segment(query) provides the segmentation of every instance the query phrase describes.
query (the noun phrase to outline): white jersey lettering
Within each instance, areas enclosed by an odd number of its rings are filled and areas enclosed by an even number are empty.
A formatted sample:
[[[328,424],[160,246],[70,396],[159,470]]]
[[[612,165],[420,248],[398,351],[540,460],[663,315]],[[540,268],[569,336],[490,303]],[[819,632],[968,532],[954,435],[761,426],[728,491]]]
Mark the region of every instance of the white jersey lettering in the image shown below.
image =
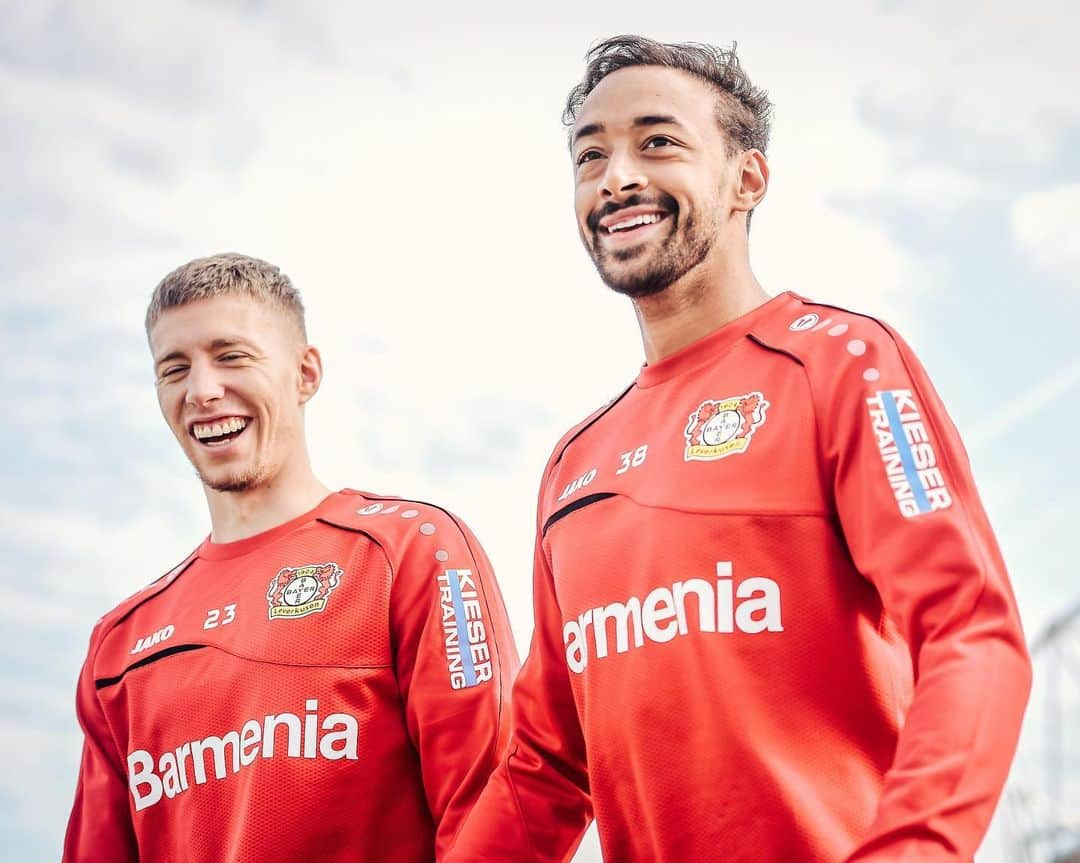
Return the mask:
[[[715,584],[699,577],[676,582],[670,587],[657,587],[642,598],[631,597],[624,602],[616,602],[587,610],[577,617],[564,623],[563,633],[567,664],[572,673],[581,674],[591,659],[605,659],[612,653],[622,654],[650,643],[665,643],[694,631],[723,634],[738,631],[749,634],[783,631],[780,587],[774,580],[762,577],[752,577],[735,583],[731,561],[717,561]]]
[[[172,751],[166,751],[156,760],[148,750],[136,749],[128,755],[129,786],[137,811],[153,806],[164,797],[171,799],[195,786],[222,779],[252,764],[260,754],[264,758],[274,758],[277,728],[286,728],[287,744],[283,758],[358,759],[358,721],[354,716],[342,713],[329,714],[319,723],[317,699],[306,699],[304,720],[292,713],[269,714],[261,719],[246,720],[240,729],[184,743]],[[192,766],[190,784],[185,761],[190,757]],[[206,757],[210,753],[209,765]]]

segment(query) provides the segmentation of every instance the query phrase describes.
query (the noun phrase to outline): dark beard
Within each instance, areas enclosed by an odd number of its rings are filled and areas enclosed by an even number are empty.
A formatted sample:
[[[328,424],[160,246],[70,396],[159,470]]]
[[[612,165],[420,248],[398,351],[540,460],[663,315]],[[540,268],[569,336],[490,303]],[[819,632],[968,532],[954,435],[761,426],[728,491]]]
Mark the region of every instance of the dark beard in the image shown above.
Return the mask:
[[[618,206],[608,204],[591,214],[587,221],[593,240],[592,246],[588,249],[602,281],[611,289],[633,299],[654,295],[664,290],[700,264],[707,256],[711,248],[711,239],[706,231],[699,230],[693,215],[689,214],[680,222],[678,203],[670,195],[661,195],[658,200],[648,201],[635,194]],[[654,203],[668,213],[672,223],[671,231],[649,260],[634,272],[616,274],[608,265],[609,261],[626,262],[649,254],[649,250],[641,246],[610,253],[604,251],[600,241],[599,219],[622,208]]]

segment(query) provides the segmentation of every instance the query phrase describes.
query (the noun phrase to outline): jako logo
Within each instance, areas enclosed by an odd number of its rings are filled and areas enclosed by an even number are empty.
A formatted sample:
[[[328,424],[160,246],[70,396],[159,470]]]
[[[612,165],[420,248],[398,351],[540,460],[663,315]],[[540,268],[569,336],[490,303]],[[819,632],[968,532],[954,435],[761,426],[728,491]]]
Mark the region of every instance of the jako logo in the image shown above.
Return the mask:
[[[316,759],[320,755],[327,760],[358,759],[358,722],[354,716],[343,713],[329,714],[321,723],[323,734],[319,734],[318,700],[309,698],[305,703],[306,714],[303,719],[292,713],[272,714],[246,721],[240,729],[183,744],[172,751],[165,751],[156,761],[158,774],[155,770],[155,759],[151,753],[142,749],[131,752],[127,758],[129,786],[137,811],[157,804],[164,796],[170,799],[189,790],[188,759],[195,786],[204,784],[211,778],[219,780],[250,765],[260,756],[265,759],[274,757],[278,728],[286,727],[286,758]],[[207,752],[212,753],[213,774],[209,778],[205,759]],[[228,761],[225,754],[230,749]]]
[[[160,643],[169,639],[175,632],[174,626],[170,624],[154,633],[150,635],[140,638],[130,652],[130,655],[134,655]]]
[[[702,578],[692,578],[652,590],[642,599],[633,596],[624,603],[617,602],[587,610],[576,619],[565,622],[563,632],[568,668],[575,673],[582,673],[590,661],[590,639],[594,658],[603,659],[609,655],[609,621],[614,624],[615,653],[626,653],[631,647],[642,648],[646,641],[664,643],[691,632],[691,621],[687,611],[687,597],[693,593],[697,608],[695,631],[714,633],[731,633],[737,630],[750,634],[782,631],[780,587],[775,581],[762,577],[747,578],[735,585],[731,561],[717,561],[715,585]]]

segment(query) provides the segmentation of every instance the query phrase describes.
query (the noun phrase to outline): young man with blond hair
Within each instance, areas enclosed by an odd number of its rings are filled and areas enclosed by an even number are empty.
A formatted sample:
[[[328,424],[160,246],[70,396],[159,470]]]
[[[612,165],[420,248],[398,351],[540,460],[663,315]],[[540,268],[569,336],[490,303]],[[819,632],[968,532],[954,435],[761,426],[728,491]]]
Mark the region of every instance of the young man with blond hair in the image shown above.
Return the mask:
[[[540,489],[534,573],[536,627],[529,656],[514,687],[512,743],[449,856],[452,863],[551,863],[568,860],[593,814],[605,860],[615,863],[818,863],[969,862],[987,826],[1011,761],[1030,684],[1030,665],[1005,568],[978,498],[961,443],[921,365],[895,331],[872,318],[784,292],[770,299],[750,269],[748,242],[750,215],[767,194],[770,100],[747,77],[733,51],[619,36],[598,45],[567,103],[579,233],[605,284],[632,299],[647,361],[632,386],[561,439],[549,460]]]
[[[203,483],[212,532],[185,561],[104,616],[95,627],[77,691],[77,711],[86,739],[63,858],[68,863],[183,860],[265,863],[307,860],[425,863],[441,859],[495,763],[506,737],[506,701],[517,658],[499,593],[485,554],[465,524],[439,506],[348,489],[332,493],[312,472],[305,441],[304,408],[323,380],[321,354],[308,343],[300,295],[276,266],[230,253],[191,261],[164,278],[154,293],[145,319],[163,417]]]

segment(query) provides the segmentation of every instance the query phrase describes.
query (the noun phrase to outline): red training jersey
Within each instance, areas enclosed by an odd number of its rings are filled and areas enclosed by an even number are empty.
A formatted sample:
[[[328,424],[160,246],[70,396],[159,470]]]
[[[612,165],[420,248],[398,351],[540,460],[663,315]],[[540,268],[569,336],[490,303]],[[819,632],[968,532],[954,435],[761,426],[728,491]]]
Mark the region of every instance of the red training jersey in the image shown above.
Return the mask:
[[[332,495],[306,515],[250,538],[221,545],[205,541],[184,563],[104,616],[94,631],[77,690],[77,710],[86,740],[65,846],[64,863],[209,861],[265,863],[307,860],[418,863],[440,860],[505,747],[507,699],[517,656],[490,564],[468,527],[436,506],[346,490]]]
[[[1030,666],[1006,571],[974,487],[963,447],[923,369],[894,331],[872,319],[785,293],[664,360],[645,368],[628,391],[562,438],[548,463],[539,498],[534,585],[536,625],[530,654],[515,685],[511,745],[461,832],[450,861],[568,861],[593,813],[605,859],[617,863],[813,863],[970,860],[986,828],[1013,754],[1030,685]]]

